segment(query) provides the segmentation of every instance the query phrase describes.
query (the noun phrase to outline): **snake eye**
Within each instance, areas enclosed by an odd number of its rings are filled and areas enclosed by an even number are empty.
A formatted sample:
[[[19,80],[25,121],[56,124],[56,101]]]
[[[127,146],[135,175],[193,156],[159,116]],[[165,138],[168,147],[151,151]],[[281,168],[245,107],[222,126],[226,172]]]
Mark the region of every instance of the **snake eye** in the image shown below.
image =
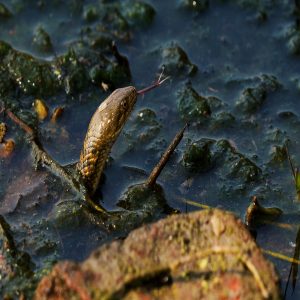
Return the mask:
[[[124,101],[122,101],[121,104],[123,108],[123,109],[127,109],[127,103]]]

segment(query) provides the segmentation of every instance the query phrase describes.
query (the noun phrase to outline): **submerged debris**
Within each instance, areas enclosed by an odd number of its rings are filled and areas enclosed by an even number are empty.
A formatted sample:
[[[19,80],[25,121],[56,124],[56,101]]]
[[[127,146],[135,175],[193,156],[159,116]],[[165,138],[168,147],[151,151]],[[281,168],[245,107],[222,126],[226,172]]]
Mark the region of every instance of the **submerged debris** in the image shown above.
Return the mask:
[[[7,140],[1,143],[0,148],[0,158],[5,158],[9,157],[12,153],[15,147],[15,143],[14,140],[10,139]]]
[[[46,118],[47,118],[48,114],[48,108],[43,100],[39,99],[36,99],[34,102],[34,107],[37,114],[39,120],[42,121]]]
[[[56,121],[60,118],[64,111],[64,108],[60,106],[58,107],[56,107],[53,112],[51,118],[51,122],[53,123],[58,122]]]
[[[268,221],[272,221],[276,219],[282,214],[282,210],[278,208],[274,207],[270,208],[266,208],[260,205],[258,201],[257,197],[254,196],[251,203],[247,209],[245,217],[245,224],[250,228],[254,228],[258,225],[263,224]]]

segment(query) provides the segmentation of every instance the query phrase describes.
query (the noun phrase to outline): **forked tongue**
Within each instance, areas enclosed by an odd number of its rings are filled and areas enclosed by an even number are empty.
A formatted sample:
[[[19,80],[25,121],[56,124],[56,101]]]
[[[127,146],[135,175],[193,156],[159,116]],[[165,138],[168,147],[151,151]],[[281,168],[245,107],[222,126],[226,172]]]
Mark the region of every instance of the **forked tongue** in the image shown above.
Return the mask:
[[[162,71],[157,81],[151,85],[145,88],[138,91],[137,92],[138,95],[143,95],[149,91],[153,89],[154,89],[159,86],[164,82],[170,78],[170,76],[166,77],[167,78],[162,79],[164,70],[164,66],[162,70]]]

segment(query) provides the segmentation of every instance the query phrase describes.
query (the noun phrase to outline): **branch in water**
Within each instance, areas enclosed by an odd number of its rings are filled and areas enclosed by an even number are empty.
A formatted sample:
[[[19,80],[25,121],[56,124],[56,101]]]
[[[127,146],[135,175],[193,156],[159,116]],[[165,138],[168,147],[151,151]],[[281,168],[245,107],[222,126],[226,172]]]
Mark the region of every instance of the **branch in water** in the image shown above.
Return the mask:
[[[23,121],[19,118],[13,113],[9,110],[6,110],[6,112],[10,119],[18,125],[28,134],[29,134],[32,138],[35,134],[34,130],[30,127]]]
[[[171,156],[175,149],[182,139],[183,137],[184,132],[189,124],[186,124],[176,135],[164,153],[159,162],[154,168],[148,178],[145,184],[149,186],[150,187],[154,185],[155,184],[158,177]]]

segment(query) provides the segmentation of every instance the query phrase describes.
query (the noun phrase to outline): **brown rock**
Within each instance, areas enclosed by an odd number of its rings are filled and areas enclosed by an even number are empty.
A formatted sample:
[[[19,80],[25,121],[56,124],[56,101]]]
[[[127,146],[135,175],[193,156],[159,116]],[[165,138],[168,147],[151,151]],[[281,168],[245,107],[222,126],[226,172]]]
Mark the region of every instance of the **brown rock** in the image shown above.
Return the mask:
[[[189,214],[175,215],[151,225],[145,226],[132,232],[124,241],[115,241],[96,250],[87,260],[80,264],[68,262],[61,262],[56,265],[50,274],[42,279],[35,293],[35,299],[162,299],[280,299],[280,293],[278,285],[278,278],[272,265],[265,259],[243,223],[230,213],[219,210],[206,210]]]

